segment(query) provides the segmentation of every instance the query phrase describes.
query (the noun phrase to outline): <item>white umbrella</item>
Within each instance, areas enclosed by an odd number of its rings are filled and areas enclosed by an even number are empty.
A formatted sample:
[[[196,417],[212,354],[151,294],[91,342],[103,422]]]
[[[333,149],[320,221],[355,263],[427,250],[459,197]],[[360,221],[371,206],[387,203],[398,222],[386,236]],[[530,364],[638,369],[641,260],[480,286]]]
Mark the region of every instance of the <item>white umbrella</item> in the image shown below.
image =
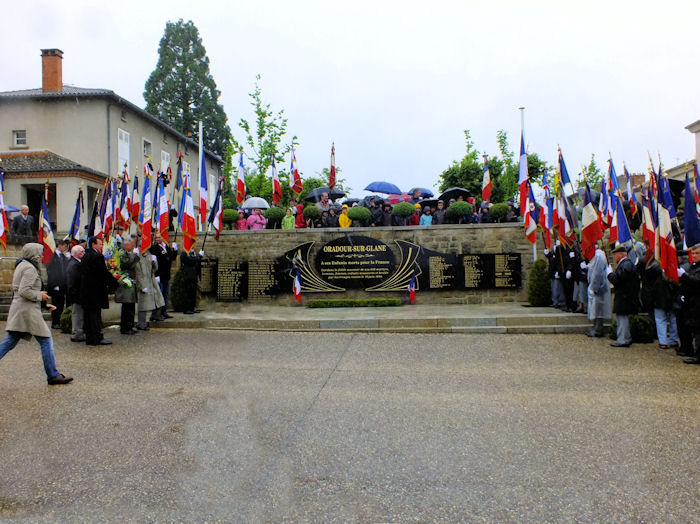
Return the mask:
[[[244,209],[267,209],[270,207],[266,200],[260,197],[251,197],[246,200],[240,207]]]

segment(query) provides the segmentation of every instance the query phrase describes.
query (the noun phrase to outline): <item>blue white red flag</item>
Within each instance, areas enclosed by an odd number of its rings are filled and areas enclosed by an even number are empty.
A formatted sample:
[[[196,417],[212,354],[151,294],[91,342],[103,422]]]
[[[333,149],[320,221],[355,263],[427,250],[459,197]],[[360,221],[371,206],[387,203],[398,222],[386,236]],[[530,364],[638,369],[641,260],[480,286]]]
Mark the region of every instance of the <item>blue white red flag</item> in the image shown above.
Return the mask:
[[[131,206],[130,210],[131,220],[138,224],[140,213],[140,204],[139,185],[138,176],[135,176],[132,189],[131,198]]]
[[[150,190],[151,178],[147,171],[145,178],[139,218],[139,223],[141,226],[141,252],[147,249],[151,246],[152,240],[152,206],[150,196]]]
[[[54,234],[51,225],[45,199],[41,198],[41,204],[42,202],[39,218],[38,243],[44,245],[42,260],[45,265],[48,264],[56,249]]]
[[[632,189],[631,182],[631,178],[629,173],[623,161],[623,169],[626,181],[627,191],[627,195],[630,207],[631,216],[635,216],[638,211],[638,203],[635,194]]]
[[[296,268],[296,274],[294,279],[293,288],[294,296],[296,300],[300,303],[302,302],[301,292],[302,284],[299,268]]]
[[[700,220],[697,213],[695,202],[693,196],[693,188],[690,179],[689,174],[686,174],[684,206],[684,228],[685,242],[687,247],[691,247],[699,243],[700,243]]]
[[[488,157],[485,156],[485,160],[484,165],[482,181],[482,200],[486,201],[490,199],[492,191],[492,182],[490,174],[489,166],[488,161]]]
[[[202,150],[200,162],[199,191],[199,209],[200,231],[206,223],[207,217],[208,184],[206,166],[206,156]]]
[[[581,250],[586,259],[590,261],[595,254],[596,244],[603,236],[603,229],[598,212],[592,202],[589,185],[586,182],[586,188],[584,195],[582,217],[581,242]]]
[[[299,194],[303,191],[303,186],[300,174],[298,169],[294,147],[291,150],[291,160],[289,180],[292,191]]]
[[[81,215],[84,210],[84,204],[83,191],[82,186],[79,190],[73,217],[71,223],[70,229],[67,237],[74,240],[78,240],[80,232]]]
[[[675,215],[671,198],[669,191],[666,195],[663,187],[668,185],[668,181],[662,176],[658,176],[658,192],[657,215],[658,223],[656,231],[655,257],[668,278],[678,282],[678,269],[675,242],[672,229],[672,220],[671,211]]]
[[[410,303],[415,303],[415,293],[416,289],[415,272],[414,273],[411,278],[408,285],[409,299]]]
[[[236,202],[240,205],[244,202],[247,190],[246,186],[245,177],[245,167],[243,161],[243,149],[240,152],[236,186]]]
[[[169,242],[169,205],[164,187],[164,181],[160,178],[159,183],[158,217],[158,228],[162,239],[167,243]]]
[[[182,213],[183,217],[182,219],[183,249],[188,253],[191,251],[196,243],[196,221],[194,211],[193,200],[191,194],[191,190],[189,187],[189,182],[186,182],[186,188],[183,194],[184,196],[184,203]]]
[[[525,149],[524,136],[523,132],[521,130],[521,137],[520,152],[518,168],[518,180],[520,204],[520,214],[524,217],[527,211],[528,176],[528,161],[527,154]]]
[[[532,243],[536,243],[536,233],[539,220],[536,203],[531,184],[528,183],[527,206],[527,213],[524,218],[524,225],[526,238]]]
[[[564,192],[564,196],[573,196],[575,192],[563,158],[563,155],[560,148],[558,148],[558,158],[560,178],[560,182]]]

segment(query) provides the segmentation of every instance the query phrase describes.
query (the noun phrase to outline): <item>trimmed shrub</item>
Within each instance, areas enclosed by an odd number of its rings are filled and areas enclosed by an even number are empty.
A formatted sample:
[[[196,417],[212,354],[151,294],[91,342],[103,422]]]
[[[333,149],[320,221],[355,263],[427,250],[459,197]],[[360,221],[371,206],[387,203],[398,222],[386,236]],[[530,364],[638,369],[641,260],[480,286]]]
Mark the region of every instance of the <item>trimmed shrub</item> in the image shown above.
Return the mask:
[[[234,209],[224,209],[223,214],[223,221],[224,225],[228,226],[229,229],[232,229],[233,225],[240,219],[240,214]]]
[[[222,204],[224,209],[228,209],[236,207],[233,200],[227,197],[223,197],[222,200]]]
[[[285,215],[286,211],[279,207],[271,207],[268,209],[264,210],[263,214],[266,219],[281,222]]]
[[[649,343],[653,342],[655,335],[654,329],[646,315],[631,315],[629,319],[631,336],[634,343]],[[613,320],[610,325],[609,330],[609,338],[615,340],[617,337],[617,321]]]
[[[316,219],[320,218],[321,214],[321,210],[313,203],[308,203],[304,208],[304,217],[306,220],[311,219]]]
[[[310,308],[326,308],[349,307],[378,307],[401,306],[402,302],[400,298],[371,298],[369,299],[313,299],[308,301],[306,305]]]
[[[371,213],[369,209],[365,207],[361,206],[356,206],[348,209],[348,216],[353,222],[352,226],[358,225],[367,226],[371,217]]]
[[[173,276],[170,283],[169,307],[176,312],[184,312],[185,304],[186,290],[183,279],[181,269],[178,269]],[[199,283],[197,289],[196,305],[199,305],[201,298],[201,293],[199,289]]]
[[[65,308],[62,313],[60,319],[60,324],[61,332],[67,334],[72,334],[72,306],[68,306],[70,307]]]
[[[400,202],[394,206],[392,211],[393,215],[401,217],[410,217],[415,211],[414,205],[408,202]]]
[[[449,206],[447,210],[447,216],[453,219],[466,218],[472,215],[473,211],[473,207],[470,203],[463,201],[456,201]]]
[[[528,302],[533,306],[549,306],[551,303],[551,284],[548,272],[548,263],[543,259],[538,259],[531,266],[528,278],[527,289]]]
[[[500,222],[507,216],[508,212],[508,205],[505,203],[499,203],[493,204],[490,208],[490,215],[495,221]]]

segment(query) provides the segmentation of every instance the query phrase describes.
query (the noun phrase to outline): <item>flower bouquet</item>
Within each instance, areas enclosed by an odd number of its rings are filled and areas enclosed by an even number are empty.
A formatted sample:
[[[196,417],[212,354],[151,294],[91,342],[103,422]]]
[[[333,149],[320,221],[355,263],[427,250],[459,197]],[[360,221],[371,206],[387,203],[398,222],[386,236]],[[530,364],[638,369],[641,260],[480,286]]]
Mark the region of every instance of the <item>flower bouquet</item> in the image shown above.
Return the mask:
[[[133,286],[133,282],[126,272],[121,271],[120,262],[119,249],[113,236],[103,245],[103,254],[105,258],[109,272],[114,276],[122,287],[130,288]]]

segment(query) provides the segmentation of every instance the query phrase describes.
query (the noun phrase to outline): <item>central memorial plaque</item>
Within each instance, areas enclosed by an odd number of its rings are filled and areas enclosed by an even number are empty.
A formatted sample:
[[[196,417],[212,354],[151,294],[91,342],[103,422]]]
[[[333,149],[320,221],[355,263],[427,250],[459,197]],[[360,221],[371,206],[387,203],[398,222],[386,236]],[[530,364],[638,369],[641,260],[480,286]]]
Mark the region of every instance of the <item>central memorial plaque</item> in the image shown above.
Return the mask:
[[[393,271],[395,263],[393,253],[385,243],[369,237],[348,235],[325,244],[318,252],[316,256],[316,268],[322,279],[330,284],[345,288],[366,288],[384,281]]]

